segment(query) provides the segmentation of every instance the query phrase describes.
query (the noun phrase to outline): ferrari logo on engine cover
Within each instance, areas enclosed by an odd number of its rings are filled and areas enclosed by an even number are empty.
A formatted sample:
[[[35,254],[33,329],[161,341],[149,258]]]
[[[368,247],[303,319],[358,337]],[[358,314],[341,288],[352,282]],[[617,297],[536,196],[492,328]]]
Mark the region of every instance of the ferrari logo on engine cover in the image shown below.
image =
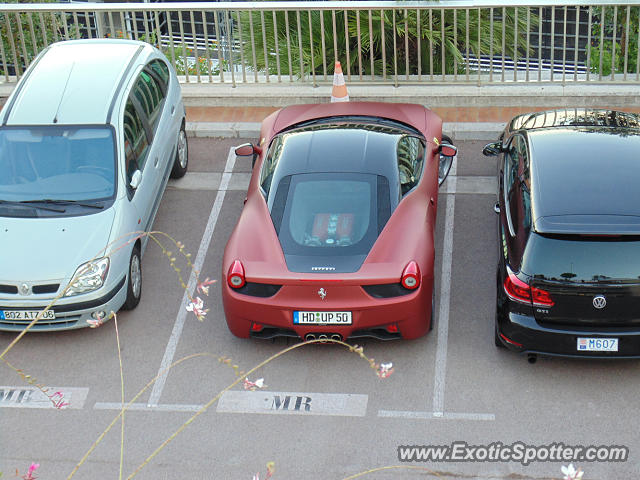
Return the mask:
[[[327,294],[326,290],[324,288],[320,288],[317,293],[323,301],[324,300]]]

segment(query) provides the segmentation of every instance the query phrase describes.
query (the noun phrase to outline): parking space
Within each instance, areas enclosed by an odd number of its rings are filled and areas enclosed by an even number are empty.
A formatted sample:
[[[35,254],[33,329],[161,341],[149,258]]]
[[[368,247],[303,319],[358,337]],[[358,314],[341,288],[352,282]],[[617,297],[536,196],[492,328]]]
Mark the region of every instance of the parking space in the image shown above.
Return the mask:
[[[289,353],[251,376],[251,381],[263,376],[267,386],[263,391],[246,392],[240,387],[200,417],[143,470],[138,478],[249,478],[269,461],[276,461],[276,478],[342,478],[371,468],[398,464],[398,445],[437,445],[460,441],[477,444],[522,442],[539,445],[561,442],[572,445],[627,445],[631,451],[629,462],[613,464],[582,464],[586,479],[622,477],[640,470],[634,403],[638,362],[584,362],[562,359],[542,359],[530,366],[524,358],[493,346],[493,321],[495,300],[496,218],[492,209],[495,198],[495,161],[480,154],[483,141],[459,142],[459,164],[440,195],[437,231],[436,298],[440,302],[435,330],[425,337],[411,342],[362,341],[366,354],[379,362],[391,361],[396,371],[387,379],[378,379],[366,362],[345,350],[328,345],[307,346]],[[19,408],[12,397],[1,401],[0,468],[5,474],[39,461],[41,478],[64,478],[115,414],[121,394],[114,325],[110,323],[97,329],[28,335],[12,351],[7,359],[45,385],[88,389],[82,408],[64,410]],[[162,369],[162,365],[202,351],[227,357],[245,371],[294,342],[235,339],[228,331],[222,309],[219,284],[212,285],[204,303],[209,310],[203,323],[182,309],[184,293],[161,248],[151,242],[143,260],[143,299],[135,311],[118,314],[127,400]],[[229,149],[246,141],[190,138],[190,173],[167,189],[154,228],[184,243],[193,260],[201,259],[201,276],[219,279],[222,251],[243,205],[250,160],[229,158]],[[126,415],[126,473],[131,471],[189,416],[235,379],[232,370],[209,356],[182,363],[136,402],[136,408]],[[560,478],[560,463],[485,463],[406,464],[431,468],[446,478]],[[110,478],[118,473],[119,425],[108,436],[76,478]],[[392,470],[372,474],[365,478],[430,478],[415,471]],[[25,387],[19,376],[4,366],[0,371],[0,385]],[[4,345],[13,337],[2,333],[0,339]]]

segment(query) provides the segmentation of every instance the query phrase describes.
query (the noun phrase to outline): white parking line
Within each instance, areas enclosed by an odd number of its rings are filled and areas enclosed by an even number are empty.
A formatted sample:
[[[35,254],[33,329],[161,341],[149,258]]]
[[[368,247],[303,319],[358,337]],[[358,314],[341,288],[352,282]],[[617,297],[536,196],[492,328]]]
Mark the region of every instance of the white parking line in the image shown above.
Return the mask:
[[[475,413],[462,413],[440,412],[427,412],[405,411],[379,410],[378,413],[378,417],[396,418],[415,419],[424,419],[428,420],[432,419],[455,420],[486,421],[495,421],[495,414]]]
[[[368,395],[360,394],[314,393],[257,391],[227,391],[222,395],[216,409],[217,413],[248,413],[271,414],[306,415],[345,416],[366,416]]]
[[[433,402],[433,415],[438,416],[444,415],[444,401],[447,355],[448,331],[450,299],[451,277],[455,204],[455,195],[447,195],[442,259],[442,270],[441,274],[438,316],[436,324],[437,328],[437,344],[435,366]],[[457,180],[456,174],[457,162],[453,163],[450,177],[446,181],[451,183],[447,186],[455,193]]]
[[[189,297],[193,292],[196,285],[196,275],[192,273],[182,300],[173,329],[164,354],[159,371],[160,376],[154,385],[147,404],[151,407],[157,406],[165,384],[168,372],[164,371],[169,367],[173,361],[177,347],[183,328],[187,313],[186,307],[189,302]],[[221,209],[231,178],[236,157],[232,146],[229,151],[227,160],[218,191],[202,238],[193,266],[194,271],[200,271],[204,262]]]
[[[328,416],[361,417],[366,416],[368,395],[356,394],[256,391],[227,391],[221,397],[216,407],[216,413],[262,414],[276,415]],[[204,405],[190,404],[158,404],[153,406],[142,403],[134,403],[127,408],[132,411],[189,412],[196,412],[202,409]],[[99,402],[94,405],[94,410],[119,410],[123,407],[117,402]]]
[[[48,386],[39,388],[30,386],[0,386],[0,408],[25,408],[48,409],[83,409],[89,390],[88,388],[68,387],[52,387]]]

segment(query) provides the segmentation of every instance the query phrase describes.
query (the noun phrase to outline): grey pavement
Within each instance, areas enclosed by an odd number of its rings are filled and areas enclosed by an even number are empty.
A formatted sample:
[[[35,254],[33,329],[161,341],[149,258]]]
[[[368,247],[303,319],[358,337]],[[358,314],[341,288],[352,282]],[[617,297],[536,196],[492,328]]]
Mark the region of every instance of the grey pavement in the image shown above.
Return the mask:
[[[378,362],[392,361],[395,371],[389,378],[379,379],[366,361],[340,347],[306,344],[248,376],[253,381],[264,377],[265,389],[247,393],[240,385],[200,416],[142,470],[137,479],[250,479],[258,471],[264,479],[267,462],[276,462],[275,479],[340,479],[372,469],[402,464],[414,470],[387,469],[364,476],[373,479],[437,478],[421,468],[436,472],[438,478],[474,480],[559,479],[561,463],[535,462],[525,466],[517,462],[420,462],[404,464],[397,459],[398,445],[446,445],[458,440],[473,445],[522,441],[532,446],[561,442],[567,445],[627,445],[631,451],[630,460],[620,463],[580,462],[586,480],[636,477],[640,467],[635,399],[638,393],[638,361],[584,361],[542,357],[536,364],[492,345],[497,254],[496,219],[492,209],[495,198],[495,160],[481,156],[481,146],[491,138],[455,141],[459,148],[458,163],[439,196],[436,238],[436,296],[438,316],[434,331],[417,341],[363,341],[364,352]],[[220,285],[214,282],[204,303],[209,310],[203,323],[189,314],[177,339],[174,335],[184,293],[163,249],[152,242],[143,259],[143,299],[136,310],[117,315],[122,352],[125,398],[129,399],[156,375],[173,340],[176,360],[202,352],[171,370],[158,394],[157,407],[149,407],[150,390],[144,393],[125,416],[125,477],[198,410],[237,378],[231,368],[219,362],[222,355],[245,371],[295,342],[236,339],[227,330],[220,298]],[[9,478],[17,467],[23,474],[32,462],[40,463],[39,478],[63,480],[117,413],[121,399],[120,380],[114,321],[96,329],[27,335],[10,353],[7,360],[42,383],[69,394],[74,403],[69,409],[39,408],[41,397],[0,387],[0,470]],[[249,138],[190,138],[191,171],[183,180],[172,182],[163,199],[154,228],[184,243],[195,259],[217,204],[220,208],[209,244],[205,246],[201,276],[219,279],[223,248],[241,211],[250,163],[236,158],[231,175],[225,173],[231,146],[253,140]],[[118,422],[73,478],[118,478],[121,427]],[[0,386],[24,389],[28,387],[12,370],[0,365]],[[156,236],[166,250],[177,251],[165,237]],[[14,335],[2,333],[0,344],[7,345]]]

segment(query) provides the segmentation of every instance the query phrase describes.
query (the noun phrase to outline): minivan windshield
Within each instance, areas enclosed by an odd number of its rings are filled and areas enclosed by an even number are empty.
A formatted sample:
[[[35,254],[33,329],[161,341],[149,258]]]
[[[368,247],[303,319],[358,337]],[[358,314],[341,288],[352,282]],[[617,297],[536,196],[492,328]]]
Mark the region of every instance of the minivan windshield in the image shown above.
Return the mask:
[[[611,282],[640,283],[640,236],[614,236],[548,235],[532,233],[525,249],[521,270],[526,274],[542,280],[576,283],[606,283]]]
[[[110,198],[115,194],[115,153],[113,128],[106,126],[21,126],[21,127],[0,127],[0,200],[7,202],[30,202],[44,200],[92,201]]]

